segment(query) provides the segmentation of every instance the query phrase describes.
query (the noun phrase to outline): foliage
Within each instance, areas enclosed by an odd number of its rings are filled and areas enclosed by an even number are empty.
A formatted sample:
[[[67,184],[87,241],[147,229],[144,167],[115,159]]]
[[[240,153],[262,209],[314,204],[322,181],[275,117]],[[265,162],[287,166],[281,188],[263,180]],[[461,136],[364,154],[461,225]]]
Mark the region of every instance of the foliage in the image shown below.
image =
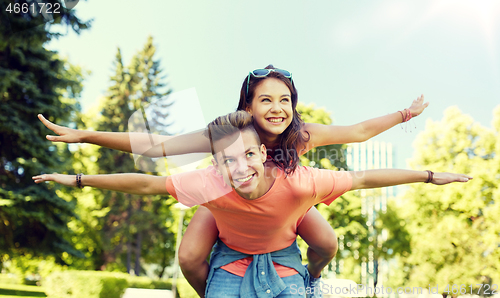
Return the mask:
[[[16,275],[12,274],[4,273],[0,273],[0,284],[21,284],[23,280],[19,280],[19,279]]]
[[[115,192],[89,188],[83,189],[78,198],[77,212],[82,220],[74,223],[73,228],[79,237],[75,239],[76,245],[85,252],[87,260],[74,260],[73,267],[83,269],[131,271],[135,262],[135,275],[143,272],[141,263],[156,264],[155,274],[161,277],[165,268],[173,258],[175,245],[174,238],[167,221],[173,217],[169,207],[175,202],[160,196],[147,196],[141,197]],[[162,133],[166,133],[164,120],[168,115],[166,108],[170,105],[163,99],[170,91],[164,86],[159,63],[154,57],[156,51],[151,36],[142,50],[133,57],[131,63],[127,66],[123,64],[120,49],[118,49],[114,65],[115,73],[111,78],[111,83],[106,95],[101,101],[100,106],[82,117],[81,128],[105,131],[124,132],[128,131],[131,117],[137,110],[141,116],[146,115],[148,124],[156,128],[163,127]],[[132,154],[85,145],[74,152],[75,160],[74,167],[76,171],[91,174],[105,174],[121,172],[137,172]],[[156,111],[147,110],[147,116],[145,106],[153,101],[162,103],[155,105]]]
[[[341,144],[335,144],[313,148],[306,148],[310,150],[306,154],[302,155],[300,159],[301,165],[329,169],[347,169],[345,154],[345,146]],[[296,109],[300,113],[303,120],[308,123],[317,123],[326,125],[330,125],[333,121],[330,117],[330,113],[323,108],[315,108],[313,103],[307,106],[299,102]]]
[[[360,251],[366,250],[366,246],[361,246],[362,240],[367,238],[368,230],[366,224],[366,219],[361,213],[361,206],[360,199],[354,194],[350,193],[346,193],[329,206],[320,203],[317,208],[329,222],[335,230],[339,239],[339,251],[335,259],[335,268],[330,267],[329,271],[344,272],[355,272],[354,268],[359,265],[360,260],[358,260]],[[330,145],[314,148],[304,155],[300,157],[302,165],[333,170],[343,169],[347,169],[345,154],[345,146],[341,144]],[[328,113],[322,108],[316,109],[313,105],[305,106],[299,102],[297,109],[305,122],[329,125],[333,122]],[[299,240],[299,245],[304,253],[305,250],[305,243]],[[344,278],[351,278],[358,281],[359,275],[355,278],[349,275],[343,275]],[[344,263],[348,268],[341,268]],[[344,251],[344,242],[347,247]]]
[[[81,87],[82,74],[74,67],[57,57],[56,53],[44,48],[44,43],[61,34],[53,33],[49,30],[59,24],[69,25],[77,33],[90,25],[82,22],[75,16],[74,11],[62,10],[51,24],[37,25],[36,20],[16,14],[6,15],[5,7],[12,1],[0,0],[0,104],[4,112],[0,116],[0,232],[0,260],[4,260],[6,255],[13,257],[26,254],[39,255],[55,255],[57,261],[62,263],[64,254],[81,255],[67,239],[69,232],[67,224],[74,215],[72,202],[59,198],[56,194],[60,187],[45,185],[35,185],[30,178],[34,175],[52,171],[66,172],[66,168],[71,160],[66,146],[54,146],[44,139],[45,129],[36,116],[39,112],[51,115],[51,120],[65,124],[79,108],[77,101]]]
[[[47,277],[44,281],[44,286],[46,290],[47,297],[52,297],[63,298],[68,297],[77,298],[81,297],[90,298],[92,297],[97,298],[119,298],[124,292],[128,285],[127,278],[128,275],[123,273],[94,271],[62,271],[58,272],[54,272]]]
[[[129,275],[127,276],[128,288],[154,289],[169,289],[169,291],[172,287],[172,281],[170,280],[154,280],[148,277],[142,276],[137,276]]]
[[[171,290],[172,286],[172,280],[154,280],[147,277],[140,277],[118,272],[86,271],[81,271],[72,270],[66,271],[54,272],[45,279],[43,284],[48,297],[86,297],[83,295],[91,295],[88,297],[115,297],[119,292],[123,293],[126,288],[155,289],[166,289]],[[194,292],[185,279],[178,279],[178,286],[179,296],[183,298],[190,297],[198,297],[192,296]],[[91,285],[91,287],[87,287],[83,292],[82,288],[86,285]]]
[[[500,193],[499,189],[500,167],[500,105],[494,111],[493,129],[485,128],[455,107],[448,108],[445,112],[442,121],[427,122],[425,131],[418,136],[415,142],[416,152],[411,163],[413,168],[419,170],[430,169],[437,172],[441,171],[463,173],[475,177],[465,185],[457,183],[444,186],[413,184],[405,195],[403,216],[406,220],[407,229],[411,235],[411,254],[401,260],[408,268],[408,278],[411,283],[419,286],[457,284],[498,283],[500,279],[500,253],[498,248],[500,244],[500,225],[497,218],[500,213]]]
[[[177,286],[178,296],[181,298],[197,298],[199,297],[195,290],[190,286],[186,279],[178,279]]]
[[[407,253],[409,244],[409,235],[402,224],[395,205],[389,204],[386,210],[377,213],[374,217],[362,209],[362,198],[371,204],[375,204],[375,200],[382,195],[382,189],[374,189],[345,193],[329,206],[320,203],[317,208],[329,222],[336,232],[339,239],[339,250],[334,260],[330,265],[329,270],[335,272],[338,277],[350,279],[361,283],[361,263],[372,261],[375,265],[382,260],[389,260],[401,254]],[[321,168],[335,170],[347,170],[345,145],[337,144],[314,148],[301,157],[301,164]],[[333,122],[328,113],[323,109],[315,109],[314,105],[304,106],[299,103],[297,108],[305,122],[329,125]],[[376,279],[378,273],[376,267],[373,272]]]
[[[20,284],[28,284],[35,285],[44,277],[50,274],[51,272],[56,271],[64,270],[66,266],[58,265],[54,256],[34,256],[29,254],[17,256],[5,263],[8,264],[7,269],[12,282]]]
[[[0,283],[0,297],[4,297],[7,298],[16,296],[17,297],[33,298],[36,297],[47,297],[45,293],[45,288],[38,286],[31,286],[15,284],[6,284]]]

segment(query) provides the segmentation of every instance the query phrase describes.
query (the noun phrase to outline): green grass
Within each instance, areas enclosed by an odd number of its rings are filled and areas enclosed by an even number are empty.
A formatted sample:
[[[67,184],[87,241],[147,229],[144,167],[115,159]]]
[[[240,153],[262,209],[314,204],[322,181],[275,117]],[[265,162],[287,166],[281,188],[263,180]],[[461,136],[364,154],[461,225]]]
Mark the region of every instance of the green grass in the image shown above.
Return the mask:
[[[7,298],[22,297],[29,298],[42,297],[46,297],[43,287],[12,284],[0,284],[0,298]]]

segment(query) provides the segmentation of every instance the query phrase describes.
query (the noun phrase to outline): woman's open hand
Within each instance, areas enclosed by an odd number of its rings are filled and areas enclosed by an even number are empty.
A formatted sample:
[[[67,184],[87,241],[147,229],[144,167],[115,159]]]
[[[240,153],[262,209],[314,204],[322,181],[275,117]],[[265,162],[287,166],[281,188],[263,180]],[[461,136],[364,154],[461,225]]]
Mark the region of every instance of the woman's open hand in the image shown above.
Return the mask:
[[[82,143],[82,132],[78,130],[58,125],[53,123],[49,121],[40,114],[37,115],[39,119],[46,127],[58,135],[57,136],[51,135],[47,135],[46,138],[51,141],[55,142],[76,143]]]
[[[422,94],[421,96],[414,100],[409,108],[410,111],[413,118],[414,117],[420,115],[429,104],[429,102],[424,103],[424,95]]]

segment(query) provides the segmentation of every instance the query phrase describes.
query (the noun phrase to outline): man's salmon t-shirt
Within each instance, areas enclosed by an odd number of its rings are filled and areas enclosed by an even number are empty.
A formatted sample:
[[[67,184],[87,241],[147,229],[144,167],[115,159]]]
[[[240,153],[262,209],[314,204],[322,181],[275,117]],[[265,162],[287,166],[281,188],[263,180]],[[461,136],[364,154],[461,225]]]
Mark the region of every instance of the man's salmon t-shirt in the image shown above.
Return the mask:
[[[299,166],[292,174],[286,175],[280,168],[275,168],[276,180],[267,193],[255,200],[247,200],[238,195],[235,190],[226,184],[221,176],[217,174],[213,166],[203,169],[169,176],[166,181],[166,190],[181,203],[187,206],[203,205],[211,211],[215,219],[219,232],[219,238],[230,248],[246,254],[263,254],[283,249],[291,245],[296,238],[298,226],[309,209],[319,203],[331,204],[335,199],[351,189],[352,183],[351,175],[344,171],[335,171]]]

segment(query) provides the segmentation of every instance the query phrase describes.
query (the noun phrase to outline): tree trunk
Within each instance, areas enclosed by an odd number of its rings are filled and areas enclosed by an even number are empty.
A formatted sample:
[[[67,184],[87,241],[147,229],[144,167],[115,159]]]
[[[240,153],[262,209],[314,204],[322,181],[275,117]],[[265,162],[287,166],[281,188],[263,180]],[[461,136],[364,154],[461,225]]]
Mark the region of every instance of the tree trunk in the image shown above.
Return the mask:
[[[127,258],[126,262],[127,272],[129,275],[131,272],[131,253],[132,251],[131,236],[130,234],[127,238]],[[127,221],[127,226],[129,229],[129,233],[130,231],[130,219],[132,211],[132,205],[130,201],[130,197],[129,196],[125,197],[129,200],[129,203],[127,216],[126,223]]]
[[[132,246],[129,238],[127,241],[127,257],[126,261],[127,273],[130,274],[131,270],[131,254]]]
[[[162,259],[160,263],[160,264],[162,267],[161,271],[158,274],[159,279],[162,279],[165,272],[167,259],[167,254],[166,252],[162,255]]]
[[[136,245],[136,250],[135,269],[135,275],[138,277],[141,271],[140,259],[141,255],[142,237],[142,233],[140,230],[137,234]]]

